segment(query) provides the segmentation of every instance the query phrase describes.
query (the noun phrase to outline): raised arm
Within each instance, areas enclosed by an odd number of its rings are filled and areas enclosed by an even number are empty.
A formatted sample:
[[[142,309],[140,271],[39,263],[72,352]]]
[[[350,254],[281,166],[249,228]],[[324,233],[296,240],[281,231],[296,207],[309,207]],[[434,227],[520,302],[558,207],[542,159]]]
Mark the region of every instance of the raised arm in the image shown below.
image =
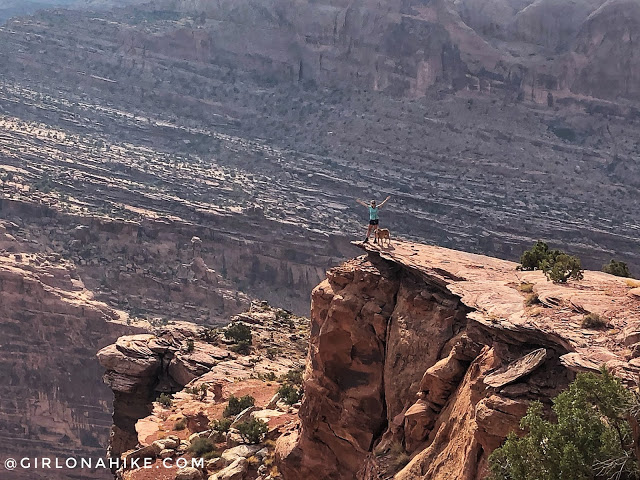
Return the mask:
[[[387,202],[391,197],[392,196],[388,196],[379,206],[379,208],[382,208]]]
[[[361,205],[365,207],[368,207],[369,205],[362,201],[363,200],[357,199],[356,198],[356,202]]]

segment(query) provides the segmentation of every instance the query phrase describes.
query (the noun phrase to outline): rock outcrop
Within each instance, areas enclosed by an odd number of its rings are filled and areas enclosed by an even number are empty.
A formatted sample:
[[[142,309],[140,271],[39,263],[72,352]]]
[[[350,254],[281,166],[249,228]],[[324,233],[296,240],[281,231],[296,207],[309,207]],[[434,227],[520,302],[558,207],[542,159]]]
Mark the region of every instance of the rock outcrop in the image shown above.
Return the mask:
[[[109,456],[113,458],[147,458],[156,460],[184,454],[191,444],[198,439],[209,441],[222,451],[222,455],[208,463],[206,469],[219,480],[242,478],[248,468],[246,458],[256,455],[263,448],[248,444],[234,427],[252,418],[264,421],[269,427],[268,438],[280,436],[280,429],[295,419],[293,407],[283,404],[276,393],[279,386],[276,379],[300,368],[304,361],[308,334],[307,320],[280,309],[271,308],[265,302],[234,318],[234,323],[251,327],[253,348],[240,353],[234,352],[234,343],[215,330],[199,330],[189,325],[162,329],[153,334],[142,334],[120,337],[116,343],[101,349],[97,355],[100,364],[107,370],[103,378],[114,393],[113,427],[109,447]],[[209,423],[220,418],[226,402],[231,395],[242,396],[251,394],[257,403],[232,418],[227,432],[213,432]],[[126,473],[128,480],[144,478],[144,468],[137,474],[134,468]],[[171,396],[170,403],[156,401],[161,393]]]
[[[310,346],[305,379],[305,395],[300,412],[300,426],[278,440],[277,455],[284,479],[430,479],[478,479],[487,474],[487,456],[502,443],[509,431],[516,431],[530,401],[539,399],[546,404],[580,372],[605,365],[625,381],[632,382],[640,371],[627,346],[638,341],[640,303],[623,279],[596,272],[586,272],[582,282],[559,285],[548,282],[541,272],[521,272],[510,262],[433,247],[395,241],[390,248],[362,245],[369,254],[330,270],[327,279],[313,291]],[[586,313],[597,313],[610,324],[607,330],[587,330],[580,323]],[[542,303],[527,307],[523,290],[532,290]]]
[[[74,265],[55,253],[32,253],[33,243],[16,241],[19,225],[0,221],[0,379],[2,383],[0,436],[4,439],[0,446],[0,456],[7,458],[32,457],[36,454],[62,458],[72,456],[102,458],[108,442],[112,395],[100,381],[101,367],[95,359],[95,352],[122,335],[138,332],[139,328],[127,325],[126,314],[96,300],[81,280]],[[78,475],[99,479],[109,478],[109,471],[99,469],[93,472],[74,470]],[[35,471],[18,469],[5,478],[20,479],[34,478]],[[52,480],[66,478],[69,471],[53,470],[46,473]]]

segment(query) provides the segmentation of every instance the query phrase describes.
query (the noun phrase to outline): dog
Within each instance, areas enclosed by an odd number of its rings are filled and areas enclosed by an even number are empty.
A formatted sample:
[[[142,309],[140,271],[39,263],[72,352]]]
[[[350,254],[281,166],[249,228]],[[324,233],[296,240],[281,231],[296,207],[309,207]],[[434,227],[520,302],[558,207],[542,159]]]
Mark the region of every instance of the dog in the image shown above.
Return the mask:
[[[375,238],[374,243],[376,243],[377,244],[379,240],[382,247],[384,245],[384,241],[386,238],[387,242],[387,246],[390,246],[390,233],[389,229],[376,229],[375,232]]]

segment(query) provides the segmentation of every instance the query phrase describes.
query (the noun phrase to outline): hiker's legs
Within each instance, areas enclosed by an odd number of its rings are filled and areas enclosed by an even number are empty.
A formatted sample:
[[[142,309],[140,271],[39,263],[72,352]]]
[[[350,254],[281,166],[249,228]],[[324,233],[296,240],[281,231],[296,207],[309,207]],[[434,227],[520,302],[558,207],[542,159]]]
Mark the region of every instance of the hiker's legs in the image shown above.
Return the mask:
[[[374,228],[374,225],[370,225],[372,224],[368,225],[367,236],[367,240],[370,237],[371,233]]]

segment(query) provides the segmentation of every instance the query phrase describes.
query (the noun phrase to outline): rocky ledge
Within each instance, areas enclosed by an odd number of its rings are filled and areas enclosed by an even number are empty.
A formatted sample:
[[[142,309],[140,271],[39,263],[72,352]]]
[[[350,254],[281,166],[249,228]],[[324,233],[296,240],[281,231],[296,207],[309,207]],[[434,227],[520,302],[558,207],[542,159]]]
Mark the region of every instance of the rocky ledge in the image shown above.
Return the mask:
[[[285,479],[450,479],[472,480],[486,477],[488,455],[503,442],[509,431],[515,431],[531,400],[540,400],[547,405],[581,371],[599,369],[603,364],[626,381],[638,378],[640,359],[640,283],[597,272],[585,272],[584,280],[560,285],[549,282],[541,272],[522,272],[511,262],[429,246],[394,241],[390,247],[381,248],[373,244],[357,244],[368,253],[329,271],[327,279],[312,292],[311,335],[304,386],[305,394],[300,411],[300,424],[277,440],[277,462]],[[582,320],[591,313],[604,320],[598,329],[586,328]]]
[[[236,340],[229,340],[222,329],[201,329],[188,324],[159,330],[154,333],[125,336],[98,352],[98,360],[107,371],[103,378],[114,392],[114,413],[109,455],[130,462],[133,458],[151,460],[154,475],[164,459],[204,457],[201,468],[181,467],[175,460],[170,468],[162,467],[163,479],[200,480],[207,477],[216,480],[237,480],[243,478],[279,478],[277,468],[273,467],[274,440],[296,421],[299,404],[295,401],[283,402],[278,393],[281,381],[294,375],[300,377],[308,340],[308,320],[281,309],[273,308],[264,303],[252,305],[249,311],[233,317],[231,325],[241,325],[250,329],[252,338],[242,349]],[[264,421],[266,430],[260,439],[249,440],[239,429],[240,424],[252,419]],[[115,471],[117,479],[144,480],[150,479],[148,468],[128,468]],[[232,414],[224,411],[232,396],[238,398],[252,396],[252,405]],[[226,413],[228,425],[220,427]]]
[[[312,293],[310,326],[301,319],[282,318],[283,311],[260,305],[233,320],[251,327],[254,336],[250,354],[238,354],[222,337],[208,338],[185,327],[126,337],[97,354],[108,371],[104,378],[116,393],[111,455],[163,458],[193,454],[198,441],[211,442],[215,447],[202,469],[164,472],[170,479],[299,480],[455,479],[474,480],[486,477],[488,456],[518,425],[530,402],[538,399],[546,405],[581,372],[605,366],[630,384],[640,372],[640,282],[587,271],[581,281],[560,285],[549,282],[541,272],[522,272],[511,262],[429,246],[394,241],[388,248],[359,244],[367,253],[327,272],[327,278]],[[278,376],[303,362],[307,353],[302,404],[286,405],[277,398]],[[224,435],[216,429],[229,396],[253,395],[256,404],[239,414]],[[269,430],[257,446],[244,440],[233,425],[250,418],[265,420]],[[118,471],[118,479],[145,480],[144,471]],[[168,405],[152,401],[161,391],[175,393]],[[583,320],[597,316],[601,321],[593,329]]]

